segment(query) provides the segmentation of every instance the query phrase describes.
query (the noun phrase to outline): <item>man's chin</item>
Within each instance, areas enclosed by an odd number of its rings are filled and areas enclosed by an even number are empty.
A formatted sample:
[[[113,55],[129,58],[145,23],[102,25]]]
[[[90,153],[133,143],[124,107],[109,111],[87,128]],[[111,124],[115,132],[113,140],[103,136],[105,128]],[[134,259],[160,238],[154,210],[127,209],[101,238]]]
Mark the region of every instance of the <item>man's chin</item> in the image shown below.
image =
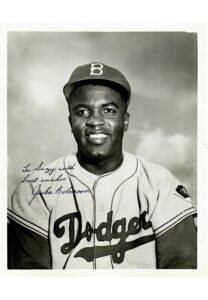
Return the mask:
[[[99,161],[106,160],[110,155],[105,154],[107,153],[99,152],[93,152],[92,154],[92,152],[86,156],[88,157],[86,158],[89,158],[89,160],[97,162]]]
[[[90,149],[90,151],[82,151],[81,155],[79,155],[81,159],[84,159],[85,161],[94,162],[99,162],[107,159],[112,156],[107,152],[100,149]]]

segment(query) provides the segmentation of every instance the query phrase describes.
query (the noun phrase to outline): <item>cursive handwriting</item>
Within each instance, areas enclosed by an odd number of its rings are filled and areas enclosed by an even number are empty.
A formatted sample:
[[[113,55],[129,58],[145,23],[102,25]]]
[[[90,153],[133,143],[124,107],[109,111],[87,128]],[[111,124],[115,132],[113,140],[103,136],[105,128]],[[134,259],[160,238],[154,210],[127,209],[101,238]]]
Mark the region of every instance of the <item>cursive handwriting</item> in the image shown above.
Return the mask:
[[[31,167],[31,164],[26,164],[28,165],[23,166],[22,171],[24,173],[29,173],[35,171],[44,171],[45,174],[52,175],[57,169],[57,168],[44,167],[44,163],[42,161],[39,165],[34,168]],[[58,169],[60,171],[62,171],[73,170],[76,164],[75,162],[73,165],[69,165],[65,167],[66,166],[60,167]]]
[[[68,177],[67,172],[69,170],[74,170],[76,163],[72,165],[61,166],[56,168],[48,167],[44,166],[43,162],[42,162],[33,168],[30,163],[26,165],[22,168],[22,172],[24,173],[24,177],[21,183],[31,183],[32,190],[31,191],[32,197],[30,201],[31,203],[35,197],[39,196],[48,195],[52,195],[83,194],[91,192],[87,189],[74,190],[70,185],[66,186],[60,184],[65,181],[66,181]],[[48,184],[46,187],[44,183]]]
[[[33,196],[31,200],[30,199],[30,203],[36,196],[41,195],[47,195],[58,194],[56,195],[63,194],[61,195],[68,194],[82,194],[89,193],[91,192],[87,189],[83,190],[75,190],[71,188],[73,187],[69,187],[66,189],[65,190],[63,186],[60,186],[54,190],[52,190],[52,186],[50,186],[44,189],[43,188],[41,185],[42,184],[39,184],[33,188],[32,189],[32,196]]]

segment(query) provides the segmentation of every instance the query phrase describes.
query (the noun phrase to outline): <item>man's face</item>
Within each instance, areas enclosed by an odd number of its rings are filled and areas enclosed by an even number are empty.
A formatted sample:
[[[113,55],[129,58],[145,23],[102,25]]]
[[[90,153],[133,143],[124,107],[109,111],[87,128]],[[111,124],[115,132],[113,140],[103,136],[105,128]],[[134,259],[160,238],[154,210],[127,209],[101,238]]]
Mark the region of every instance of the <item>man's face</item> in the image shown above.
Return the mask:
[[[69,119],[74,136],[78,146],[78,151],[87,158],[93,160],[102,160],[111,157],[115,157],[121,154],[122,146],[123,133],[127,130],[129,117],[128,113],[126,113],[126,105],[120,93],[109,87],[99,85],[87,84],[79,87],[74,91],[69,101],[69,106],[70,114]]]

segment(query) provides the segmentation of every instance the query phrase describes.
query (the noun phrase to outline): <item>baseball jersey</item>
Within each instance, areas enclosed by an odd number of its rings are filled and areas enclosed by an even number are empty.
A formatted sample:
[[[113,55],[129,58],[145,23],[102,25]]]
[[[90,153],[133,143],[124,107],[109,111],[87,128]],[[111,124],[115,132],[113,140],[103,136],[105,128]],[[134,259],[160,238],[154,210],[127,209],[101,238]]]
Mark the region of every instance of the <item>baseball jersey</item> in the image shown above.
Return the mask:
[[[43,268],[63,269],[157,269],[157,259],[156,242],[157,238],[174,228],[181,222],[196,212],[185,189],[175,177],[166,169],[156,164],[151,163],[138,156],[123,151],[123,161],[119,168],[111,172],[98,176],[89,172],[81,167],[75,154],[61,158],[46,166],[42,164],[33,170],[25,170],[26,177],[17,187],[8,206],[8,216],[13,232],[16,231],[13,241],[16,249],[9,249],[9,255],[13,256],[13,260],[25,260],[31,268],[35,268],[32,262],[30,263],[30,256],[36,256],[36,251],[42,255]],[[43,263],[50,254],[50,265]],[[24,249],[18,254],[18,246]],[[41,261],[37,263],[37,269],[41,265]],[[36,245],[30,248],[30,243]]]

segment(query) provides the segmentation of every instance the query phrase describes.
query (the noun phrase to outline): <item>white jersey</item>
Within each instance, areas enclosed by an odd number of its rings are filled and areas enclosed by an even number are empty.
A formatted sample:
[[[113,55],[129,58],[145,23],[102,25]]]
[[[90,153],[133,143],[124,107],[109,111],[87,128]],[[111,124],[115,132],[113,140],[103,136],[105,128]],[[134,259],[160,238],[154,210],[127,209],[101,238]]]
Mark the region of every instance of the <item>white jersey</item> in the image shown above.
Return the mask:
[[[52,269],[128,269],[135,268],[156,269],[156,254],[155,239],[187,217],[196,212],[186,191],[174,176],[164,168],[158,165],[150,163],[140,157],[124,152],[123,162],[119,168],[111,172],[98,176],[88,172],[79,165],[75,154],[57,160],[47,166],[42,165],[27,176],[23,182],[17,187],[9,204],[8,213],[10,219],[43,238],[49,241],[52,260]]]

